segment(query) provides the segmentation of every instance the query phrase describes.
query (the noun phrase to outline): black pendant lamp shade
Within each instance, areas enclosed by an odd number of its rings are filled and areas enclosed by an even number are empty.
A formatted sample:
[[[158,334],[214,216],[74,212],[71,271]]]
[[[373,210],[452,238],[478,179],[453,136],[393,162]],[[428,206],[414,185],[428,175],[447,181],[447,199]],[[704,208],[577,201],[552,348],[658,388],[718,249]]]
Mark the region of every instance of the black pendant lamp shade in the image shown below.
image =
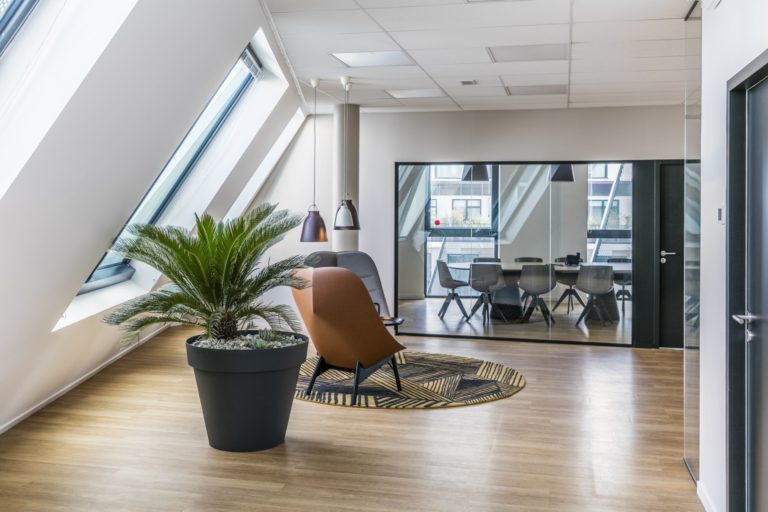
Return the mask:
[[[324,242],[328,241],[326,227],[324,221],[319,211],[315,205],[312,205],[308,211],[307,215],[304,220],[300,242]]]
[[[317,92],[318,80],[314,79],[310,81],[314,91],[313,137],[314,144],[313,151],[313,202],[308,209],[307,215],[304,220],[300,241],[303,242],[327,242],[327,233],[324,221],[315,202],[316,184],[316,126],[317,104]]]
[[[464,166],[462,177],[462,181],[468,181],[472,182],[481,181],[488,181],[489,179],[488,166],[483,164],[473,164]]]
[[[553,182],[574,182],[574,172],[572,164],[559,164],[551,166],[550,181]]]
[[[344,191],[346,198],[341,200],[340,204],[336,212],[334,222],[334,230],[360,230],[360,225],[357,211],[352,201],[347,192],[347,118],[349,95],[351,84],[346,76],[340,79],[345,90],[345,98],[343,118],[343,143],[344,165],[343,174],[344,172]]]

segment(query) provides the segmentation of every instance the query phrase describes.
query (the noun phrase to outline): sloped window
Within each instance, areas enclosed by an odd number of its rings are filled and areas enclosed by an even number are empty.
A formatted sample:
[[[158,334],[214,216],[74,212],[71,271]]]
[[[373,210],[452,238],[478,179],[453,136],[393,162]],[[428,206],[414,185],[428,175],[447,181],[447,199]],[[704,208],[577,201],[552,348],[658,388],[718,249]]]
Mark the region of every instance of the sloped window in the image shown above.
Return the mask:
[[[190,174],[245,91],[261,74],[261,66],[253,51],[249,47],[242,55],[178,146],[174,153],[117,237],[114,242],[128,236],[127,227],[133,224],[157,224],[163,213]],[[131,278],[134,272],[128,261],[110,249],[104,256],[80,290],[78,295],[108,286]]]
[[[0,56],[1,56],[27,18],[31,11],[32,11],[38,0],[0,0]]]

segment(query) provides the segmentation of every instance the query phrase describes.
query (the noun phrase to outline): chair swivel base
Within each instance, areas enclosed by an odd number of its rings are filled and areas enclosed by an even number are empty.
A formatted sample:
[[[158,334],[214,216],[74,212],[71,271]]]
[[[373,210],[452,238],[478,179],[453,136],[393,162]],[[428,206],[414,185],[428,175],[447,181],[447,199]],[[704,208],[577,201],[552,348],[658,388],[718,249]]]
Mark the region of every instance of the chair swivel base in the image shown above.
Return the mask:
[[[552,309],[553,313],[561,303],[566,299],[567,314],[569,314],[571,310],[574,310],[575,308],[574,298],[580,303],[582,307],[586,307],[586,305],[581,297],[576,290],[571,286],[564,291]]]
[[[452,301],[455,301],[459,308],[464,318],[468,320],[468,315],[459,295],[454,291],[449,291],[438,313],[438,317],[442,319],[446,313],[446,312]]]

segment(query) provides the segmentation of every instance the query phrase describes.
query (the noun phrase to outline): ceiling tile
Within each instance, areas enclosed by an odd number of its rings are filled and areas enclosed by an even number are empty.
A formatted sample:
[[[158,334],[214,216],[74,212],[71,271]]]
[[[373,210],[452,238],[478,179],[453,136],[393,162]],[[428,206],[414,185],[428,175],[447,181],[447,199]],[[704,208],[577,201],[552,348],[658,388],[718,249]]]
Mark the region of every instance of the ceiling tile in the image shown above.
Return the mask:
[[[408,50],[412,58],[422,65],[454,65],[472,63],[490,63],[491,59],[485,47],[467,47],[469,48],[442,49]]]
[[[505,86],[532,85],[541,85],[564,84],[568,83],[568,73],[549,73],[547,74],[527,74],[505,75],[501,76],[500,78]]]
[[[445,92],[450,96],[454,98],[462,98],[483,96],[488,97],[499,97],[507,95],[505,88],[501,86],[483,87],[477,85],[473,86],[468,86],[445,88]]]
[[[662,57],[674,57],[686,55],[687,40],[679,39],[667,40],[631,41],[621,41],[578,43],[574,43],[571,50],[573,59],[587,59],[600,60],[608,58]]]
[[[424,30],[442,30],[448,28],[464,30],[468,28],[552,24],[569,22],[569,0],[538,0],[534,1],[489,2],[479,3],[442,5],[422,7],[371,9],[367,11],[388,31]],[[461,33],[457,32],[457,37],[461,37]]]
[[[295,35],[313,35],[317,37],[337,33],[356,33],[379,32],[380,28],[361,10],[341,10],[339,11],[306,11],[286,13],[274,13],[273,18],[281,36],[288,37]]]
[[[552,73],[567,73],[568,69],[568,61],[533,61],[531,62],[513,62],[478,64],[464,64],[460,66],[446,65],[436,65],[424,66],[425,71],[434,77],[459,76],[466,77],[466,79],[471,79],[483,76],[495,76],[519,74]]]
[[[330,10],[356,9],[360,8],[356,4],[354,0],[268,0],[268,5],[271,13],[305,11]]]
[[[566,42],[560,44],[534,45],[511,45],[490,47],[489,50],[495,62],[513,62],[530,61],[553,60],[569,60],[569,46]]]
[[[628,1],[606,0],[574,0],[573,22],[617,21],[624,20],[680,19],[684,18],[691,6],[691,0],[636,0]]]
[[[570,89],[571,94],[588,94],[611,93],[630,93],[655,91],[662,92],[675,92],[684,91],[686,87],[686,83],[682,81],[676,82],[627,82],[576,84],[571,84]]]
[[[652,40],[667,39],[686,39],[685,21],[681,20],[649,20],[589,23],[573,23],[573,42],[612,41]]]
[[[572,104],[585,102],[590,103],[605,101],[614,102],[655,102],[667,104],[670,103],[677,103],[682,104],[684,99],[684,93],[680,92],[655,92],[650,92],[612,93],[588,94],[570,94],[570,101]]]
[[[642,58],[634,58],[622,59],[618,58],[604,59],[585,59],[573,60],[571,68],[572,72],[577,73],[599,71],[622,70],[636,70],[640,71],[649,70],[678,70],[686,68],[686,59],[683,57],[644,57]]]
[[[296,34],[282,38],[283,44],[287,52],[291,57],[291,63],[296,55],[308,55],[327,54],[339,52],[383,51],[396,50],[401,48],[383,32],[349,34],[324,34],[321,38],[314,35]]]
[[[572,73],[571,80],[571,84],[598,83],[633,82],[653,82],[676,81],[684,81],[686,74],[685,70],[666,70],[664,71],[611,71],[584,73]]]
[[[435,77],[434,79],[440,87],[447,88],[471,87],[469,86],[463,86],[461,82],[465,80],[473,80],[477,83],[473,87],[499,87],[504,86],[498,76],[492,76],[476,77],[461,75],[456,76],[446,77]]]
[[[406,31],[391,32],[391,36],[401,45],[408,50],[419,49],[444,49],[474,47],[486,47],[506,45],[542,44],[568,43],[569,39],[569,24],[555,24],[549,25],[510,27],[464,28],[459,31],[453,29]]]
[[[377,8],[400,7],[429,6],[453,4],[462,4],[466,2],[463,0],[357,0],[361,7],[366,8]]]

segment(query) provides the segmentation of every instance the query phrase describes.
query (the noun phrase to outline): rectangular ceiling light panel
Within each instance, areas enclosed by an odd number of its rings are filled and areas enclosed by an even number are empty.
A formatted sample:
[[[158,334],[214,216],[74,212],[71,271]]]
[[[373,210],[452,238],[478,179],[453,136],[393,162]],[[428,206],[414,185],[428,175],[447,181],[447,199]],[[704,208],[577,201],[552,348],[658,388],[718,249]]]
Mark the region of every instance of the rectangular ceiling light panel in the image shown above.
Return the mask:
[[[395,51],[354,52],[346,53],[332,53],[333,56],[344,64],[349,67],[364,67],[415,65],[414,61],[403,51],[397,50]]]
[[[393,97],[398,99],[415,98],[430,98],[443,97],[445,93],[440,89],[431,88],[429,89],[412,89],[390,90],[385,91]]]
[[[567,94],[568,88],[567,84],[557,85],[535,85],[513,86],[505,86],[508,96],[538,95],[560,94]]]
[[[568,60],[569,56],[569,44],[543,44],[541,45],[526,45],[496,46],[488,48],[492,57],[495,62],[511,62],[534,61],[561,60]]]

